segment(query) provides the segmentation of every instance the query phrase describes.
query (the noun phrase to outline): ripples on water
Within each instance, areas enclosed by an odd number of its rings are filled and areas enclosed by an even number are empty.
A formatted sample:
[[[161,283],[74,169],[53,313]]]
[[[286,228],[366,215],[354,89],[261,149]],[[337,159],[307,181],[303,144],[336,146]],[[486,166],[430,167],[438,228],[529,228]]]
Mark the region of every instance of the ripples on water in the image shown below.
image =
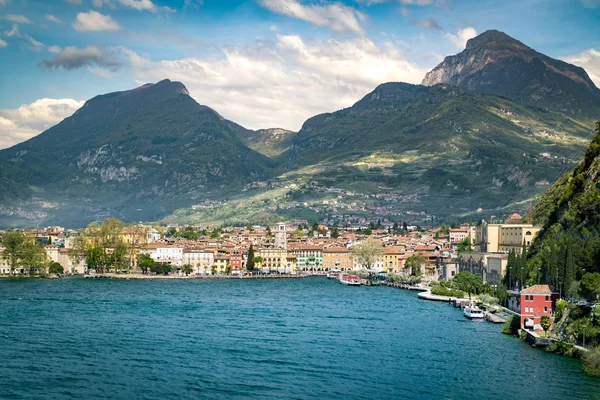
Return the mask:
[[[387,288],[346,287],[320,277],[294,280],[250,280],[134,281],[67,279],[56,281],[0,281],[0,398],[46,398],[179,399],[183,398],[336,399],[592,399],[600,397],[600,381],[582,375],[579,362],[538,351],[514,338],[500,334],[498,325],[465,320],[460,312],[442,303],[418,301],[415,293]]]

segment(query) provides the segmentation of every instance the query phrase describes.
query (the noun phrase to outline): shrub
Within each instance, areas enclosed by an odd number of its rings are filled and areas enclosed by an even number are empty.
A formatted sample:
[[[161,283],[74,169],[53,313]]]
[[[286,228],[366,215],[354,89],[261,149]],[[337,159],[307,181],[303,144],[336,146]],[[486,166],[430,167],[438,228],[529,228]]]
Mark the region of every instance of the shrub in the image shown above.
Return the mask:
[[[510,315],[506,322],[504,324],[502,329],[502,333],[513,335],[516,335],[518,331],[520,328],[521,323],[520,321],[520,317],[516,315]]]
[[[596,377],[600,377],[600,348],[598,347],[587,352],[582,356],[583,370],[587,375]]]
[[[479,297],[482,302],[489,305],[497,305],[499,301],[498,299],[492,296],[485,294],[481,294]]]
[[[555,320],[557,321],[561,319],[564,312],[568,304],[565,300],[561,299],[559,299],[556,303],[556,309]]]
[[[447,288],[440,286],[435,286],[431,288],[431,293],[435,295],[452,297],[456,297],[460,298],[464,297],[464,292],[457,290]]]
[[[573,344],[571,343],[566,342],[562,340],[557,340],[551,348],[550,350],[560,355],[568,355],[571,351],[573,347]]]

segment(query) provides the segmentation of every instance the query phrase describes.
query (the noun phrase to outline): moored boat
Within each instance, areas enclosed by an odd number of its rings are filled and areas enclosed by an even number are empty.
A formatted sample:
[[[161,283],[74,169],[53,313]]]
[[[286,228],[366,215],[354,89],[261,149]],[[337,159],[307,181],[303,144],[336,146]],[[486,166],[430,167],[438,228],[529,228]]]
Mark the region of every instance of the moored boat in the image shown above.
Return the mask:
[[[360,278],[358,276],[354,275],[341,273],[338,278],[340,282],[341,283],[345,285],[352,286],[360,286],[361,284]]]
[[[476,305],[470,304],[466,306],[465,306],[463,310],[464,316],[469,319],[483,319],[484,315],[483,310],[482,310],[478,307]]]
[[[327,278],[330,279],[338,279],[340,274],[340,270],[332,270],[327,274]]]

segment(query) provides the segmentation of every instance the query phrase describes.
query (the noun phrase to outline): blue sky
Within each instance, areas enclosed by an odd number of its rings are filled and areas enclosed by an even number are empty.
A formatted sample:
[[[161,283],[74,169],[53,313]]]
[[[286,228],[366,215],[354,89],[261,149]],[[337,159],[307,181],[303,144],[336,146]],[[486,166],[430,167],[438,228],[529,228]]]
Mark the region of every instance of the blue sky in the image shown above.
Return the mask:
[[[488,29],[499,29],[541,52],[583,66],[600,87],[600,0],[288,0],[0,0],[0,57],[2,68],[0,75],[0,149],[35,135],[74,112],[86,100],[100,93],[129,89],[144,83],[168,78],[182,81],[196,100],[214,108],[224,116],[250,128],[279,127],[298,130],[304,120],[316,114],[349,106],[383,82],[390,81],[420,82],[426,72],[448,55],[461,52],[467,39]]]

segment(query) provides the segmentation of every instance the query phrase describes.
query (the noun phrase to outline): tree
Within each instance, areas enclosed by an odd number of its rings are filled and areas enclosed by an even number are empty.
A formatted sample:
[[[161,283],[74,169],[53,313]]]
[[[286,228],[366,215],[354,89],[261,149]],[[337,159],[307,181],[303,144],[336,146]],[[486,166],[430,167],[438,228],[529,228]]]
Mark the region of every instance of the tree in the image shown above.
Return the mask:
[[[186,276],[193,272],[193,266],[189,264],[186,264],[182,266],[182,271]]]
[[[248,251],[246,267],[246,270],[249,272],[253,272],[255,268],[254,257],[255,257],[254,252],[253,246],[251,244],[250,247]]]
[[[381,242],[371,237],[370,237],[365,240],[352,248],[352,254],[362,266],[366,269],[372,269],[376,261],[383,253],[383,247]]]
[[[257,256],[253,258],[253,263],[256,267],[257,264],[259,267],[262,267],[262,264],[264,261],[263,257],[259,256]]]
[[[217,266],[216,265],[212,265],[211,268],[211,275],[216,275],[217,270]]]
[[[464,252],[469,252],[473,250],[471,246],[471,242],[470,237],[465,237],[464,239],[460,241],[457,245],[457,249],[459,253]]]
[[[266,233],[267,237],[271,237],[272,236],[272,232],[270,226],[267,225],[266,229]]]
[[[467,271],[463,271],[454,276],[452,282],[461,290],[469,294],[469,299],[471,299],[471,293],[478,293],[483,284],[481,276],[472,273]]]
[[[137,256],[137,264],[140,269],[141,269],[143,274],[145,274],[150,270],[151,270],[155,263],[154,259],[147,254],[143,253]]]
[[[547,331],[550,327],[552,323],[550,316],[546,315],[542,315],[541,318],[541,325],[545,333],[546,332],[547,334]]]
[[[582,278],[580,282],[580,291],[583,297],[587,299],[592,301],[597,300],[600,295],[600,273],[594,272],[596,273],[586,273]]]
[[[7,261],[13,274],[17,266],[19,260],[21,247],[25,240],[24,236],[19,232],[8,232],[3,235],[2,240],[2,244],[5,249],[2,253],[2,258]]]
[[[19,265],[25,269],[29,269],[29,274],[41,273],[45,265],[45,260],[46,254],[43,246],[39,243],[27,240],[20,245],[19,252]]]
[[[225,274],[228,275],[231,273],[232,269],[232,267],[229,261],[227,261],[225,270]]]
[[[172,271],[172,267],[170,264],[161,262],[155,262],[151,268],[150,271],[158,275],[158,274],[162,274],[166,275],[170,273]]]
[[[49,266],[48,271],[51,275],[52,274],[60,275],[64,273],[64,269],[60,263],[56,262],[51,262]]]
[[[100,273],[104,272],[104,260],[103,262],[104,255],[102,249],[99,247],[94,247],[89,249],[85,253],[85,260],[88,268],[93,268],[96,272]]]
[[[426,263],[425,257],[419,253],[415,253],[406,259],[405,264],[405,268],[409,270],[411,276],[421,276],[421,269],[422,265]]]
[[[339,237],[339,231],[337,225],[333,227],[331,233],[331,237],[334,238],[334,239]]]
[[[407,233],[408,229],[406,222],[403,222],[402,224],[402,228],[405,233],[406,231]]]

